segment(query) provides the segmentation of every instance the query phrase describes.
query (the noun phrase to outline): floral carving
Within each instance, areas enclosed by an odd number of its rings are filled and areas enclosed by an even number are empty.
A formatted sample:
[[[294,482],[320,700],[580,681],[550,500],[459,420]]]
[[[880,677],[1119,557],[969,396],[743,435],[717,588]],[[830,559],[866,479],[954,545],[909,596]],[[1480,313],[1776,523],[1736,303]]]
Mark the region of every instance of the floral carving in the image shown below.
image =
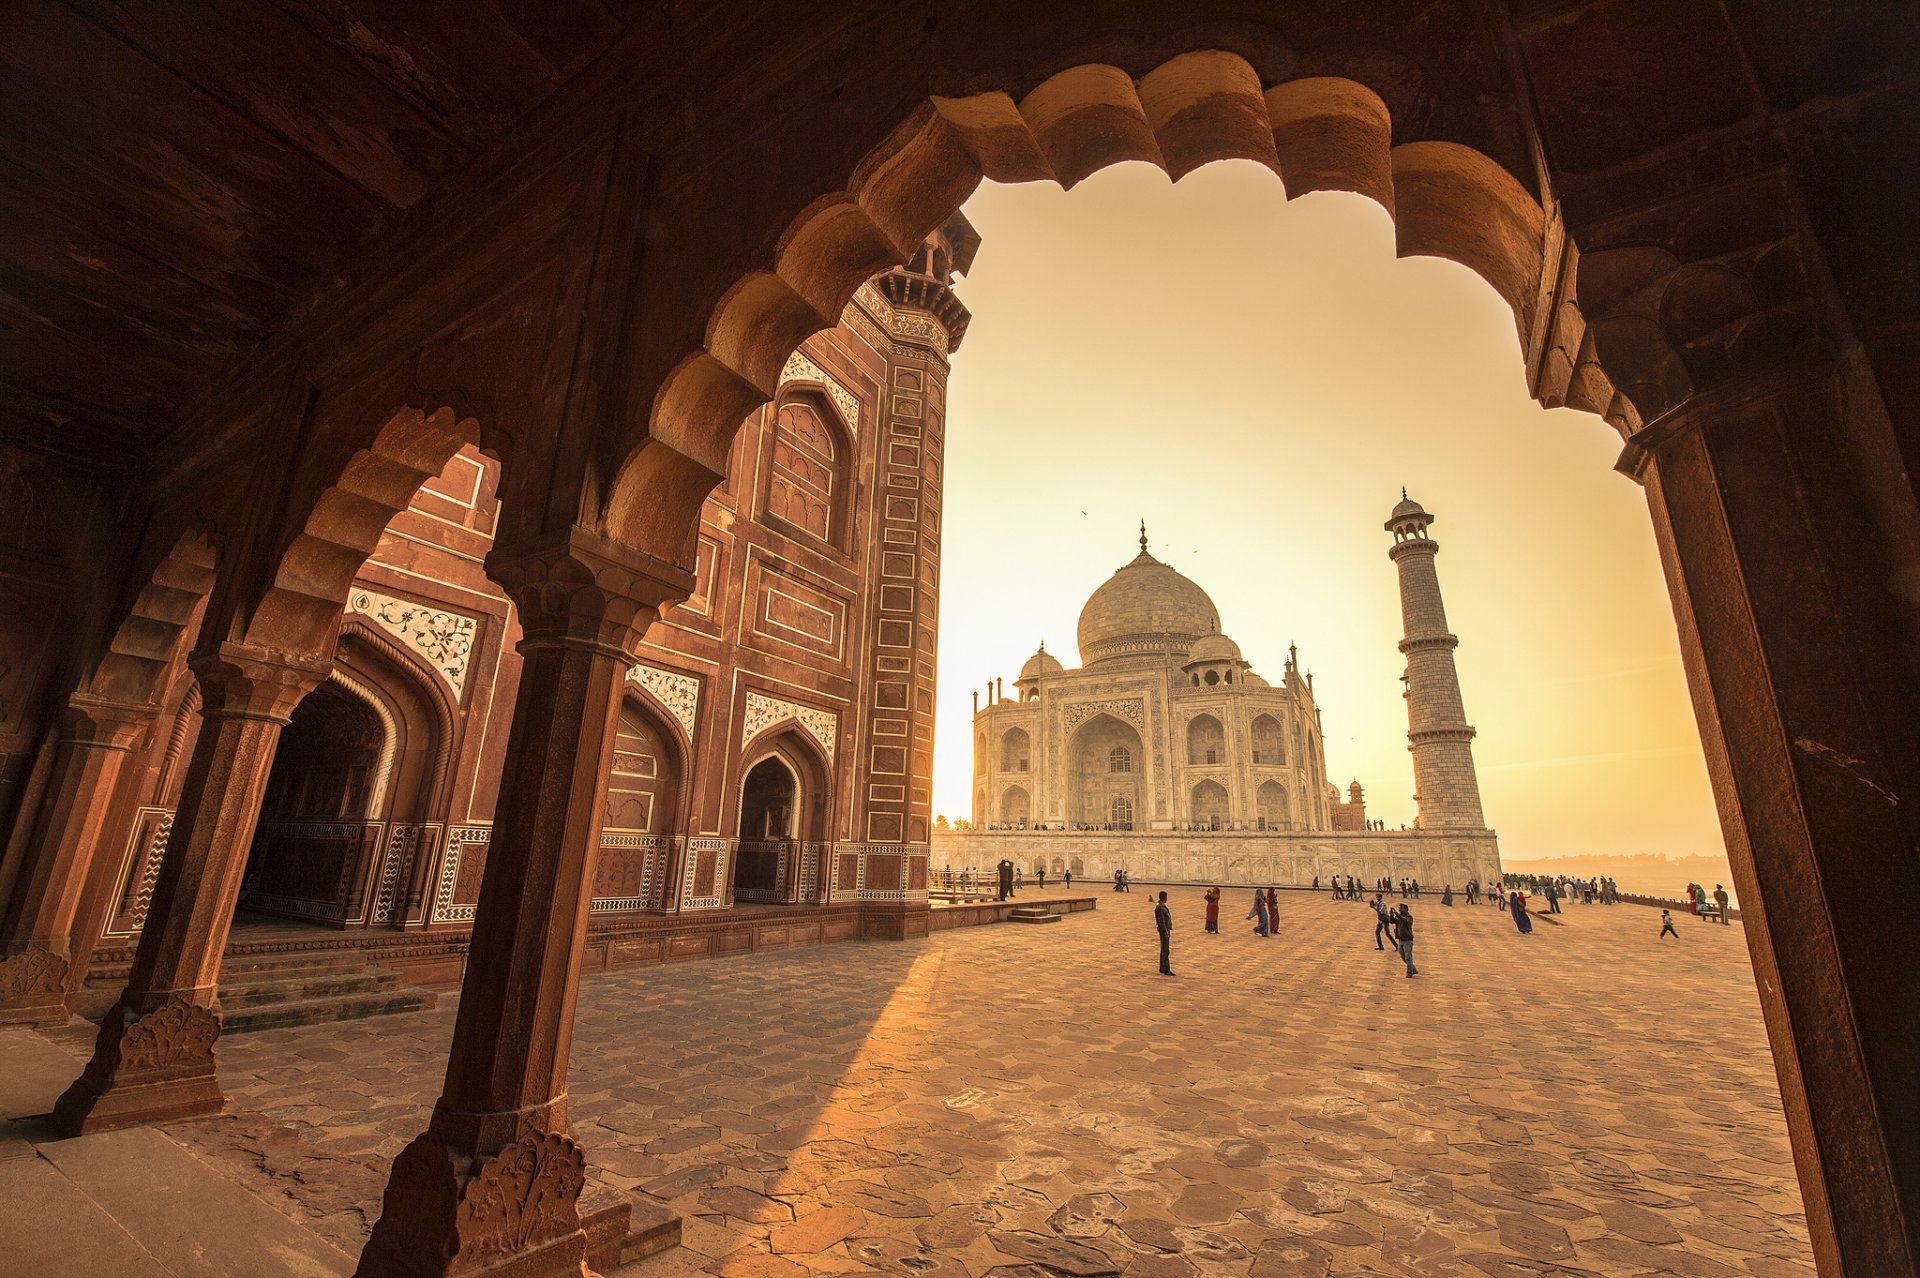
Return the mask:
[[[1111,714],[1138,727],[1144,727],[1144,710],[1142,702],[1137,699],[1123,699],[1081,702],[1067,705],[1063,711],[1064,726],[1070,731],[1084,720],[1101,713]]]
[[[515,1254],[579,1231],[577,1200],[584,1184],[584,1155],[577,1145],[562,1134],[530,1131],[483,1164],[460,1196],[457,1230],[460,1244],[454,1263]]]
[[[472,617],[427,606],[362,588],[351,595],[347,611],[367,617],[424,660],[450,684],[457,699],[463,692],[478,624]]]
[[[67,960],[45,949],[31,948],[0,960],[0,997],[19,996],[32,993],[54,993],[62,990],[69,966]]]
[[[177,1071],[185,1067],[202,1066],[211,1071],[214,1046],[220,1034],[220,1017],[212,1008],[176,1000],[155,1011],[134,1019],[121,1021],[118,1048],[119,1074]]]
[[[796,350],[789,358],[781,374],[781,384],[796,380],[819,383],[841,412],[850,432],[857,436],[860,423],[860,401],[851,391],[802,352]]]
[[[700,681],[695,677],[636,663],[628,672],[628,680],[639,685],[657,700],[684,728],[690,741],[694,737],[700,691]]]
[[[837,715],[831,712],[750,691],[747,697],[741,740],[742,747],[768,728],[784,719],[791,718],[819,744],[830,766],[834,761],[837,736]]]

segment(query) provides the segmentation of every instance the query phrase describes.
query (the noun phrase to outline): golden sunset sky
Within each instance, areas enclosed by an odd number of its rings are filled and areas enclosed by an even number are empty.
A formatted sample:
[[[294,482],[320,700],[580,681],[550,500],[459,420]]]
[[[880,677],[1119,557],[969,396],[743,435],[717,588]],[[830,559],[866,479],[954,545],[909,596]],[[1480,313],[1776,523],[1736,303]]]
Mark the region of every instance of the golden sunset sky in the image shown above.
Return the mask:
[[[997,675],[1010,683],[1039,642],[1074,666],[1076,617],[1087,595],[1137,552],[1137,521],[1146,519],[1153,554],[1201,584],[1256,671],[1277,682],[1291,641],[1315,679],[1331,779],[1365,785],[1370,814],[1396,825],[1413,820],[1396,580],[1382,524],[1403,486],[1434,515],[1440,570],[1488,818],[1508,859],[1587,854],[1719,854],[1723,851],[1642,489],[1612,469],[1620,440],[1595,416],[1541,408],[1528,397],[1512,313],[1469,268],[1434,258],[1396,260],[1390,218],[1364,197],[1315,193],[1290,203],[1269,170],[1235,161],[1206,167],[1173,186],[1159,169],[1134,164],[1101,171],[1069,194],[1050,184],[982,187],[964,208],[985,241],[960,293],[974,316],[950,379],[934,811],[969,815],[971,694]]]

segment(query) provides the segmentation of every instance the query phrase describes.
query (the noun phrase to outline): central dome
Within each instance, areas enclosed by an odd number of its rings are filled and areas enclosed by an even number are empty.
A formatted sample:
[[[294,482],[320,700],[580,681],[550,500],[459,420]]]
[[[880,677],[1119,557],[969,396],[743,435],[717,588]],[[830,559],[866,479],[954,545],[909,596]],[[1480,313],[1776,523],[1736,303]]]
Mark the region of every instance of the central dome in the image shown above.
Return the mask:
[[[1183,660],[1199,637],[1218,632],[1219,618],[1214,603],[1200,586],[1147,553],[1143,530],[1141,554],[1117,571],[1089,597],[1078,618],[1077,639],[1083,665],[1134,658]]]

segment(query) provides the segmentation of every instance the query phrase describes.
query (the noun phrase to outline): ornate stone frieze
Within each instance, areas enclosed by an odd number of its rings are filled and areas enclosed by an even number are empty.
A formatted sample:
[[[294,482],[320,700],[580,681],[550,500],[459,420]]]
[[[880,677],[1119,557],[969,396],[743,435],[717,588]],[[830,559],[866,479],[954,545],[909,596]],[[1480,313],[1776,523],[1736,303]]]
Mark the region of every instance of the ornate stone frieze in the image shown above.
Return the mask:
[[[690,740],[694,739],[701,685],[700,680],[692,676],[637,663],[628,670],[627,679],[645,690],[665,707],[682,726]]]
[[[740,745],[745,745],[769,727],[790,717],[819,744],[829,765],[835,760],[838,716],[831,712],[750,691],[747,698]]]
[[[479,624],[475,618],[383,594],[369,589],[356,589],[349,597],[347,612],[364,616],[426,662],[449,683],[457,699],[462,696]]]
[[[851,390],[803,353],[797,349],[789,358],[783,369],[780,380],[782,385],[795,380],[819,383],[840,410],[851,432],[858,436],[861,420],[859,399]]]
[[[1145,719],[1143,700],[1136,698],[1099,700],[1070,703],[1063,707],[1062,714],[1064,725],[1069,732],[1090,717],[1103,713],[1110,714],[1137,727],[1143,727]]]

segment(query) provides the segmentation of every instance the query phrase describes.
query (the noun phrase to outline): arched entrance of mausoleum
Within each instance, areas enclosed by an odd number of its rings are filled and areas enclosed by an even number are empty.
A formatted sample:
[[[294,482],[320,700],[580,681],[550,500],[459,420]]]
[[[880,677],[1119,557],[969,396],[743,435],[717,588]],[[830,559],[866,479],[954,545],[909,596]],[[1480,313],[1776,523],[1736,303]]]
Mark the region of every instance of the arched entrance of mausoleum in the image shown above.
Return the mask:
[[[1138,729],[1116,717],[1105,712],[1092,716],[1073,733],[1067,753],[1068,810],[1070,823],[1085,827],[1126,826],[1137,822],[1142,803],[1146,756]]]

